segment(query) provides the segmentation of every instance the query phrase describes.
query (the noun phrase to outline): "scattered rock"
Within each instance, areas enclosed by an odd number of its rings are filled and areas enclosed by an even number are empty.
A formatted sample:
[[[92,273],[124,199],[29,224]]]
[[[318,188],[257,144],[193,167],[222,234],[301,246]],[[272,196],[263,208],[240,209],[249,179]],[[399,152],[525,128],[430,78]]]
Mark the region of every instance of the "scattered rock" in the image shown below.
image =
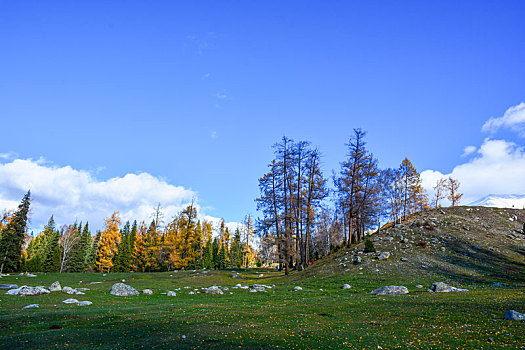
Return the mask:
[[[423,285],[419,285],[421,284],[417,285],[416,284],[416,288],[421,289],[423,288]]]
[[[28,305],[22,308],[23,309],[38,308],[39,308],[39,305],[37,304],[32,304]]]
[[[61,291],[62,289],[61,285],[60,285],[59,281],[54,281],[56,282],[53,282],[49,288],[50,292],[54,292]]]
[[[389,258],[391,254],[389,254],[391,253],[386,251],[381,253],[377,256],[378,261],[379,260],[385,260]]]
[[[90,301],[79,301],[78,303],[77,301],[77,306],[87,306],[92,305],[92,302]]]
[[[520,321],[525,321],[525,314],[520,313],[514,310],[508,310],[505,314],[505,319],[509,320]]]
[[[146,295],[153,295],[153,291],[150,289],[145,289],[141,291],[143,292],[142,293]]]
[[[348,284],[344,284],[342,287],[343,290],[351,289],[351,286]]]
[[[408,260],[407,258],[403,257],[400,259],[400,261],[405,262],[409,261]]]
[[[393,237],[386,237],[382,240],[389,242],[393,241]]]
[[[115,283],[112,287],[110,291],[110,294],[118,296],[134,296],[139,295],[139,292],[134,288],[130,286],[123,283]]]
[[[203,291],[208,294],[224,294],[223,291],[217,286],[216,285],[206,288],[204,288]]]
[[[25,273],[25,276],[30,277],[36,277],[38,276],[30,273]]]
[[[76,289],[66,286],[62,288],[62,292],[66,293],[67,294],[75,294],[82,295],[86,293],[81,292]]]
[[[469,291],[466,289],[462,289],[450,286],[447,284],[443,282],[434,282],[430,287],[427,292],[464,292]]]
[[[362,258],[359,256],[358,256],[354,259],[353,264],[356,265],[357,265],[361,263],[362,262]]]
[[[67,299],[62,302],[62,303],[67,304],[77,304],[79,301],[77,299],[69,298],[71,299]]]
[[[406,238],[402,238],[400,242],[404,244],[408,243],[410,241]]]
[[[250,290],[250,292],[266,292],[266,286],[257,284],[254,284]]]
[[[230,277],[233,278],[239,278],[240,276],[236,274],[234,274]]]
[[[26,296],[32,296],[51,293],[50,292],[50,291],[40,286],[34,287],[30,287],[24,286],[20,288],[19,287],[19,292],[15,295]]]
[[[166,296],[173,297],[177,295],[174,291],[168,291],[167,294],[168,295]]]
[[[18,285],[12,284],[0,284],[0,289],[14,289],[18,288]]]
[[[390,286],[385,286],[377,289],[371,292],[370,294],[377,295],[400,295],[409,293],[408,289],[404,286],[396,286],[392,285]]]
[[[303,289],[303,288],[299,286],[295,286],[292,290],[293,291],[302,291]]]

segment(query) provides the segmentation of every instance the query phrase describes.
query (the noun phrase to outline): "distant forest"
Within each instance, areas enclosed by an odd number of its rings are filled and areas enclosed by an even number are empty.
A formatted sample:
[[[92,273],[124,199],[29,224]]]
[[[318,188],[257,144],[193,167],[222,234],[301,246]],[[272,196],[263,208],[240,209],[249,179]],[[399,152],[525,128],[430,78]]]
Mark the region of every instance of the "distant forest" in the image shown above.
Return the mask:
[[[294,141],[286,137],[274,145],[274,158],[268,163],[268,172],[259,179],[260,197],[255,200],[261,216],[255,220],[250,216],[246,216],[241,226],[231,233],[223,220],[215,231],[210,222],[198,219],[198,212],[192,203],[164,226],[160,203],[155,209],[150,224],[133,222],[122,223],[118,211],[106,218],[104,228],[92,235],[88,223],[75,223],[57,228],[52,216],[42,232],[33,237],[26,233],[31,194],[27,192],[17,210],[10,212],[5,211],[0,221],[0,273],[25,271],[36,272],[83,272],[87,271],[108,272],[147,272],[202,268],[211,269],[241,268],[254,265],[275,266],[288,274],[290,269],[303,269],[316,260],[342,247],[361,242],[367,234],[379,229],[384,222],[399,223],[415,212],[439,207],[446,197],[454,207],[462,197],[458,181],[449,177],[437,180],[431,199],[422,187],[420,175],[409,159],[405,158],[397,169],[379,169],[377,160],[367,148],[365,140],[366,132],[355,128],[347,145],[347,158],[340,163],[340,172],[333,172],[329,178],[321,172],[321,153],[307,141]]]

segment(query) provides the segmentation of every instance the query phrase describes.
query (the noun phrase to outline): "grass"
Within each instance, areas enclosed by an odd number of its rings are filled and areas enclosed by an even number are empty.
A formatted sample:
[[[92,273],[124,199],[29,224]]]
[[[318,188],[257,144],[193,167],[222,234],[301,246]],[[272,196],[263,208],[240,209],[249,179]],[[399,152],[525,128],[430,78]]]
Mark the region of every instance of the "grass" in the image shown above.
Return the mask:
[[[391,225],[372,237],[377,251],[389,251],[392,257],[381,262],[373,258],[374,254],[361,254],[362,263],[354,266],[351,262],[358,252],[364,250],[364,244],[341,250],[318,261],[307,269],[285,277],[281,272],[261,269],[239,270],[240,278],[232,278],[233,271],[185,271],[161,273],[130,273],[40,274],[35,278],[12,276],[0,278],[0,284],[35,285],[48,286],[58,279],[62,286],[91,288],[84,296],[69,295],[59,292],[33,297],[0,295],[0,349],[71,348],[125,349],[130,348],[163,349],[379,349],[504,349],[525,349],[525,322],[504,320],[505,311],[513,309],[525,314],[525,238],[509,236],[520,230],[525,219],[525,210],[455,207],[423,212],[410,217],[403,224]],[[276,285],[266,293],[251,293],[246,290],[232,289],[223,295],[189,294],[193,289],[215,285],[231,287],[238,283]],[[138,290],[149,288],[155,292],[152,296],[119,297],[108,294],[112,285],[123,280]],[[405,285],[411,294],[400,296],[372,296],[368,292],[386,285]],[[435,281],[445,281],[454,286],[469,289],[466,293],[426,293],[426,289]],[[73,304],[62,304],[63,299],[72,298],[93,301],[92,306],[80,307]],[[175,298],[160,293],[179,289]],[[21,309],[34,302],[41,306],[37,309]],[[349,291],[340,289],[345,282],[353,286]],[[425,250],[416,244],[420,241],[428,242]],[[298,284],[304,291],[291,292]],[[409,243],[400,243],[400,236],[408,239]]]
[[[238,348],[259,349],[275,348],[296,349],[377,349],[379,345],[384,349],[407,348],[419,349],[490,348],[521,348],[525,343],[525,323],[504,320],[505,311],[511,309],[523,311],[525,296],[523,287],[499,288],[473,284],[474,289],[466,293],[430,294],[414,287],[421,282],[427,289],[433,276],[409,277],[393,274],[385,276],[372,273],[355,274],[347,273],[329,275],[325,277],[296,273],[286,278],[279,272],[258,269],[240,271],[240,279],[231,278],[232,271],[211,271],[205,274],[189,271],[162,273],[66,274],[41,274],[37,277],[11,276],[2,278],[0,283],[14,283],[20,285],[49,285],[57,279],[64,286],[92,288],[85,295],[72,296],[59,292],[33,297],[25,297],[2,295],[0,305],[0,349],[32,348],[139,348],[158,349],[169,348],[192,349],[199,348],[222,349]],[[223,295],[191,294],[185,287],[199,288],[216,284],[231,287],[238,283],[245,284],[261,283],[277,285],[267,293],[251,293],[246,290],[232,289]],[[109,295],[111,284],[122,280],[138,289],[151,288],[155,294],[151,296],[120,297]],[[374,289],[387,284],[405,284],[412,293],[403,296],[377,297],[367,293]],[[86,307],[60,303],[70,297],[92,301],[93,305]],[[176,297],[168,297],[159,293],[181,288]],[[23,310],[22,307],[34,303],[40,304],[40,308]],[[301,285],[305,290],[298,292],[289,291],[296,285]],[[343,283],[352,284],[352,290],[340,290]],[[103,282],[91,286],[89,282]]]

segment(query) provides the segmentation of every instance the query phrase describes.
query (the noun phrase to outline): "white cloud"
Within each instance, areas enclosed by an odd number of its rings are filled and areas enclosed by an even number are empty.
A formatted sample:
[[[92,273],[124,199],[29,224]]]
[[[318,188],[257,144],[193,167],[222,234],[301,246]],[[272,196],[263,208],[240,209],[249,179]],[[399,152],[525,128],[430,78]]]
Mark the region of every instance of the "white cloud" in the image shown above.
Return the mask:
[[[122,220],[151,220],[151,215],[155,206],[160,203],[163,209],[166,222],[171,219],[197,197],[197,193],[181,186],[175,186],[161,179],[146,173],[135,174],[131,173],[103,181],[97,180],[91,172],[73,169],[69,166],[58,167],[48,163],[42,159],[35,161],[28,159],[16,159],[9,163],[0,164],[0,209],[15,209],[27,190],[31,190],[33,201],[31,205],[31,228],[38,231],[47,221],[52,214],[58,224],[71,224],[76,220],[85,222],[89,221],[92,231],[102,227],[104,218],[116,210],[120,211]],[[203,216],[200,206],[196,204],[199,213]]]
[[[464,151],[462,155],[462,157],[466,157],[471,154],[475,152],[477,148],[474,146],[466,146],[464,149]]]
[[[228,97],[226,90],[222,90],[218,91],[215,95],[216,98],[221,99],[227,99]]]
[[[217,131],[213,130],[211,132],[210,130],[210,135],[211,139],[217,139],[218,135],[217,136]]]
[[[460,191],[464,194],[461,203],[466,204],[477,200],[486,195],[491,193],[498,194],[518,194],[525,193],[525,152],[523,148],[514,143],[503,140],[494,140],[486,138],[474,158],[467,162],[456,166],[450,174],[444,174],[438,171],[430,170],[423,171],[421,175],[424,187],[431,193],[433,193],[432,187],[436,182],[438,178],[450,176],[459,180],[461,184]]]
[[[495,117],[490,118],[482,127],[482,131],[487,132],[494,132],[501,128],[508,128],[515,132],[517,132],[520,137],[525,137],[525,102],[521,102],[520,104],[511,107],[507,109],[502,117],[495,118]]]
[[[0,154],[0,159],[9,160],[11,160],[17,158],[18,156],[19,155],[14,152],[10,151],[11,152],[1,153]]]

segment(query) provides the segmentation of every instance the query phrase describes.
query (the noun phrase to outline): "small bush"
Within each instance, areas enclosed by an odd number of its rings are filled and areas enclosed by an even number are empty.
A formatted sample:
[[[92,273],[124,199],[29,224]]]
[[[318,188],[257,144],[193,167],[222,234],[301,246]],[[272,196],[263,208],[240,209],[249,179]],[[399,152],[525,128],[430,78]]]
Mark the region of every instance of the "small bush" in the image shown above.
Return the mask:
[[[372,240],[368,239],[366,239],[365,242],[365,247],[364,252],[367,253],[372,252],[376,252],[376,249]]]
[[[424,241],[425,240],[421,240],[417,242],[416,245],[422,248],[422,249],[426,249],[428,245],[428,242]]]

